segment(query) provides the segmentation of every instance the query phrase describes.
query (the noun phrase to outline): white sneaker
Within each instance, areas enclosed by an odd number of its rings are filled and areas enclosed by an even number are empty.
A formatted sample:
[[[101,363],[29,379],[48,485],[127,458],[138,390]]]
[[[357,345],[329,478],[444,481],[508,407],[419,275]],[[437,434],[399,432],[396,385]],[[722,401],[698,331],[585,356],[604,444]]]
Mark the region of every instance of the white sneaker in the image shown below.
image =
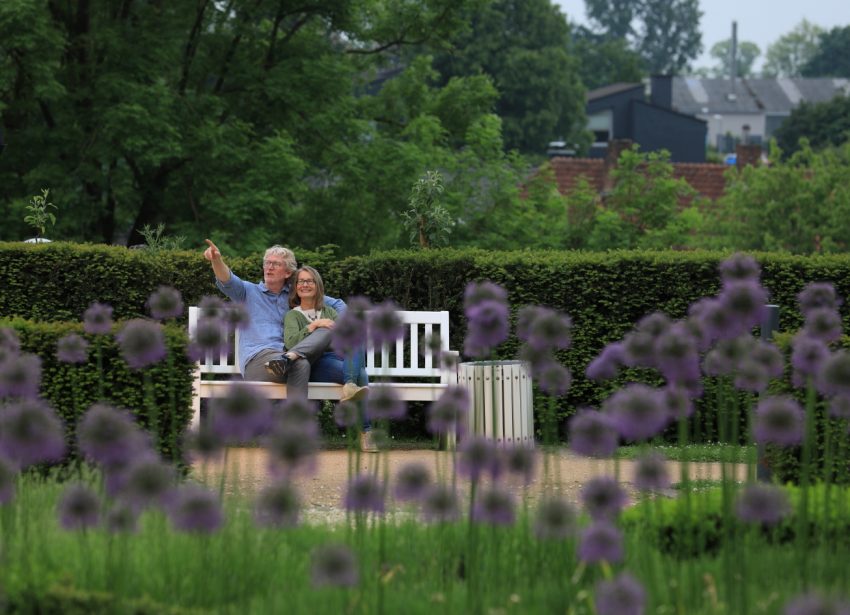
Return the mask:
[[[366,452],[375,453],[380,452],[375,442],[371,431],[365,431],[360,433],[360,444],[361,452]]]
[[[361,387],[352,382],[347,382],[343,387],[342,394],[339,402],[352,401],[359,401],[367,395],[369,391],[368,387]]]

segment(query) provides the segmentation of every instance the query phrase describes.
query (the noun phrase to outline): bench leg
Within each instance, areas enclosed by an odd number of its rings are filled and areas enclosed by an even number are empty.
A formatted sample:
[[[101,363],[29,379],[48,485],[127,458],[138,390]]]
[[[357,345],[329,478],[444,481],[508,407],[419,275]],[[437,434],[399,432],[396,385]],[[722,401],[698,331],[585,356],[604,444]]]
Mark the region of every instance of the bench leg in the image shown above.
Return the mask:
[[[192,417],[190,427],[193,431],[199,429],[200,425],[200,412],[201,408],[200,385],[200,372],[199,368],[196,368],[194,374],[192,389]]]

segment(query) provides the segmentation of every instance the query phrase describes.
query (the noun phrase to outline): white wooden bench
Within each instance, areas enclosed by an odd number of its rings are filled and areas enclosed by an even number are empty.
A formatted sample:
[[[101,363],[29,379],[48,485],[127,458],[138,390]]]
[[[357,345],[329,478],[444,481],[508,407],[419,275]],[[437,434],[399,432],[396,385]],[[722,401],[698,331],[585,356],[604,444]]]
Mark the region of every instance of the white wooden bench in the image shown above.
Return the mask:
[[[366,348],[366,369],[370,379],[370,386],[391,387],[404,401],[434,401],[448,385],[457,385],[457,362],[453,361],[451,367],[443,367],[426,344],[433,334],[439,336],[442,352],[458,354],[449,350],[449,313],[445,311],[398,311],[399,316],[408,329],[407,335],[393,345],[380,348]],[[240,380],[237,331],[233,337],[228,351],[215,356],[210,353],[196,365],[193,381],[193,411],[192,426],[196,427],[200,421],[201,399],[224,396],[234,380]],[[340,400],[342,384],[323,382],[309,382],[307,398],[315,400]],[[253,382],[269,398],[286,399],[286,385],[269,382]],[[196,305],[189,308],[189,336],[193,339],[201,310]]]

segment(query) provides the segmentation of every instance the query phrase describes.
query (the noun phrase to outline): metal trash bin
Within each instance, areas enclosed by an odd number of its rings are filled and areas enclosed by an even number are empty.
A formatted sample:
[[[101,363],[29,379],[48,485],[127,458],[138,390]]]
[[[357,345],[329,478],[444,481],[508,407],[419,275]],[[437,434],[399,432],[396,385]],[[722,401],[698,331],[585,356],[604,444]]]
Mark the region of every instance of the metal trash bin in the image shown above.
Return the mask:
[[[532,384],[527,363],[520,361],[479,361],[460,363],[458,375],[459,385],[467,388],[470,395],[471,406],[468,421],[468,433],[480,435],[493,439],[499,444],[532,446],[534,442],[533,421],[533,399]]]

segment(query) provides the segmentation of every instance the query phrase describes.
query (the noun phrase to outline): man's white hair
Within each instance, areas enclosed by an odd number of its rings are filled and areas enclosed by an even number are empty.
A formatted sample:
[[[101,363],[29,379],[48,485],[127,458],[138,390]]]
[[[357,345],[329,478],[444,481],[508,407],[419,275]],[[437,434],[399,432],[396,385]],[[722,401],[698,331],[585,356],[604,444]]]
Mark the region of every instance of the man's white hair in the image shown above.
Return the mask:
[[[297,268],[297,262],[293,251],[280,245],[274,245],[266,250],[264,256],[264,260],[270,256],[280,257],[286,265],[287,269],[292,274]]]

